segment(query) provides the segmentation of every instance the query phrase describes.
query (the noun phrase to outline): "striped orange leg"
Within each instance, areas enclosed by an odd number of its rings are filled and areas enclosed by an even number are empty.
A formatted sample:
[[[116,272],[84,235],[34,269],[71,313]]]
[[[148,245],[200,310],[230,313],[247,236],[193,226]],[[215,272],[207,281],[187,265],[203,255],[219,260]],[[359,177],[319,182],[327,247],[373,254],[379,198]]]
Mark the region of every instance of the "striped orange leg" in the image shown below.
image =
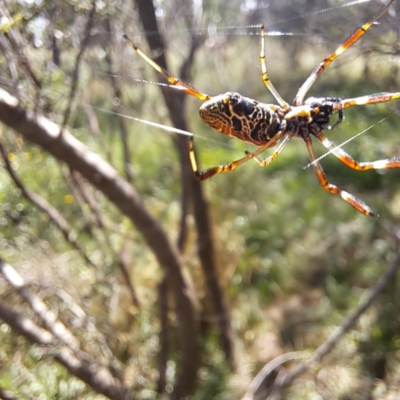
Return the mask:
[[[392,93],[385,92],[381,93],[373,94],[354,98],[344,99],[337,103],[333,106],[333,110],[339,110],[357,105],[364,105],[380,103],[392,101],[400,98],[400,92],[394,92]]]
[[[213,97],[199,91],[190,85],[184,82],[180,79],[174,77],[156,63],[146,55],[143,51],[138,48],[125,33],[123,36],[127,42],[136,52],[142,58],[158,72],[166,78],[170,83],[172,85],[176,86],[182,90],[186,93],[191,95],[201,100],[205,101],[209,100]]]
[[[357,41],[360,37],[364,35],[368,29],[372,26],[374,22],[380,18],[391,6],[395,0],[391,0],[383,9],[368,22],[359,28],[333,53],[327,57],[318,65],[307,79],[300,88],[294,100],[293,105],[297,106],[302,104],[305,96],[314,83],[324,70],[329,65],[341,54]]]
[[[262,79],[266,87],[268,88],[279,104],[284,110],[288,111],[290,108],[289,104],[283,100],[281,96],[273,85],[269,78],[267,71],[265,55],[265,40],[264,25],[261,28],[261,35],[260,54],[259,56],[260,60],[262,75]]]
[[[336,147],[335,144],[326,137],[321,132],[316,135],[317,139],[321,142],[324,147],[328,149],[341,161],[346,165],[351,168],[358,171],[362,171],[374,169],[381,169],[400,168],[400,157],[396,157],[388,159],[380,160],[369,162],[359,162],[355,160],[346,152],[340,148]]]
[[[291,139],[292,135],[286,134],[283,138],[280,144],[279,145],[272,154],[265,159],[261,160],[251,152],[245,151],[246,155],[248,155],[256,162],[262,167],[266,167],[267,166],[277,158],[290,139]]]
[[[194,147],[194,141],[193,137],[189,137],[189,155],[193,172],[195,173],[196,178],[200,181],[210,178],[215,175],[219,173],[229,172],[232,171],[244,163],[253,158],[254,160],[260,154],[267,149],[275,145],[282,136],[285,131],[281,131],[272,138],[271,141],[261,146],[255,151],[252,153],[246,151],[246,155],[240,159],[234,161],[228,164],[225,164],[210,168],[206,170],[202,171],[198,171],[198,166],[195,154]]]
[[[311,161],[313,161],[312,165],[320,183],[323,188],[333,194],[337,194],[344,200],[351,205],[357,210],[367,216],[371,216],[376,217],[378,216],[370,207],[360,200],[351,194],[347,192],[342,190],[335,185],[329,183],[320,163],[318,161],[314,162],[316,160],[316,156],[313,147],[312,142],[310,137],[304,138]]]

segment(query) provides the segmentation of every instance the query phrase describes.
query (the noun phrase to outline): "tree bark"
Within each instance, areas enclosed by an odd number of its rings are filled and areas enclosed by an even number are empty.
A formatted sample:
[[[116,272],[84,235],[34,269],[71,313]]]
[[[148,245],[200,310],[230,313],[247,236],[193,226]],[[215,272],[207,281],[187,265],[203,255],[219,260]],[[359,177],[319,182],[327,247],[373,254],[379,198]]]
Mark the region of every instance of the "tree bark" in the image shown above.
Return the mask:
[[[206,279],[206,283],[214,309],[220,333],[221,346],[231,367],[235,368],[235,359],[233,337],[228,306],[224,293],[220,286],[215,259],[215,251],[213,243],[212,226],[208,204],[200,183],[195,178],[190,163],[188,152],[188,143],[187,138],[181,136],[177,138],[182,171],[182,181],[183,189],[191,198],[194,210],[194,214],[198,235],[198,252],[201,265]],[[135,4],[139,12],[145,33],[152,32],[146,38],[151,49],[159,55],[154,61],[167,71],[168,69],[164,51],[165,47],[158,27],[153,2],[149,1],[135,0]],[[185,95],[180,91],[160,86],[172,123],[176,128],[189,131],[188,125],[184,115],[185,107]],[[181,68],[181,79],[186,80],[197,46],[195,43],[190,50],[188,58]]]
[[[126,387],[114,377],[111,374],[107,369],[99,365],[89,364],[77,358],[74,354],[71,349],[66,346],[60,346],[54,336],[49,332],[39,327],[30,319],[24,316],[20,313],[1,303],[0,304],[0,318],[9,325],[14,330],[18,332],[32,342],[45,346],[51,346],[55,353],[55,358],[72,374],[85,382],[97,392],[113,400],[127,400],[132,399]]]
[[[178,325],[178,333],[181,356],[178,382],[175,388],[175,396],[179,398],[189,395],[194,387],[197,371],[199,348],[199,331],[197,313],[193,303],[194,295],[182,272],[182,263],[177,248],[171,244],[159,222],[151,215],[142,202],[138,194],[126,180],[120,177],[115,169],[97,154],[91,151],[82,143],[66,130],[60,136],[60,126],[41,115],[35,114],[20,107],[18,100],[0,88],[0,121],[14,130],[32,142],[37,144],[50,153],[59,160],[65,162],[72,170],[76,170],[97,188],[131,220],[143,236],[146,242],[153,252],[168,279],[168,284],[173,293]]]

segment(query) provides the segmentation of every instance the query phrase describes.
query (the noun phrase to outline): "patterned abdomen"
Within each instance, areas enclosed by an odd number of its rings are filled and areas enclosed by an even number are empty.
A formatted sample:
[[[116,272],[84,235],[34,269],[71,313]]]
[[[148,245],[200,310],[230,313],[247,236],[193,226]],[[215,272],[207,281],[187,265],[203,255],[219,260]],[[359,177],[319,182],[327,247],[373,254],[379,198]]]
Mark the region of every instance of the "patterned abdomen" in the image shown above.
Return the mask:
[[[214,97],[203,104],[199,110],[200,116],[204,122],[216,130],[226,135],[240,139],[244,141],[259,145],[267,143],[280,129],[281,121],[277,113],[281,110],[278,106],[261,103],[233,92],[229,92]]]

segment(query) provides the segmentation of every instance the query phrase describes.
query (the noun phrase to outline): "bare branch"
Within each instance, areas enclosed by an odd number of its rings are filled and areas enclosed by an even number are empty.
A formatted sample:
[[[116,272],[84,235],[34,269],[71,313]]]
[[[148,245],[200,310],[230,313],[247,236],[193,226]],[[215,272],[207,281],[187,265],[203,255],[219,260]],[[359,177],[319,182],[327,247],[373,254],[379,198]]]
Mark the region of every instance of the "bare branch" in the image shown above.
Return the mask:
[[[11,393],[12,392],[6,391],[0,388],[0,399],[3,400],[14,400],[18,399]]]
[[[168,302],[168,283],[166,277],[164,276],[158,285],[158,301],[160,317],[160,326],[161,324],[159,335],[160,350],[159,353],[159,364],[158,366],[159,374],[157,386],[157,391],[159,395],[163,395],[165,393],[167,380],[166,374],[167,372],[167,365],[169,357],[170,348],[169,343],[169,330],[168,309],[169,311]]]
[[[263,367],[256,376],[253,380],[248,389],[242,400],[263,400],[266,398],[266,394],[269,390],[270,387],[275,380],[278,374],[278,369],[283,365],[288,362],[302,357],[304,353],[300,352],[290,352],[279,356],[275,358]]]
[[[306,361],[301,363],[281,379],[276,381],[276,382],[271,389],[270,396],[277,392],[281,392],[284,388],[288,386],[297,378],[308,370],[312,365],[321,361],[323,357],[331,351],[347,332],[356,322],[359,317],[365,312],[382,292],[387,285],[393,280],[400,266],[400,253],[398,253],[386,272],[385,273],[372,288],[369,295],[363,303],[344,321],[342,325],[338,327],[330,337],[314,352],[313,356]]]
[[[160,54],[155,61],[164,68],[166,68],[166,62],[163,50],[164,48],[163,41],[158,29],[153,2],[147,1],[135,0],[133,5],[137,7],[144,28],[144,32],[151,32],[151,35],[147,34],[146,38],[151,49],[155,50]],[[190,394],[195,386],[196,379],[200,361],[200,357],[197,346],[182,352],[182,356],[180,362],[181,373],[177,380],[174,390],[174,395],[178,398],[184,397]],[[176,128],[187,130],[187,125],[183,113],[183,95],[178,91],[165,90],[165,86],[160,86],[173,124]],[[188,155],[183,161],[189,163]],[[185,175],[187,170],[181,171]],[[173,289],[169,284],[168,289]]]
[[[115,98],[118,104],[114,106],[114,110],[116,114],[120,128],[120,135],[122,144],[122,148],[124,157],[124,166],[125,176],[128,181],[131,182],[133,181],[132,167],[131,162],[131,152],[128,139],[128,133],[127,120],[121,116],[121,108],[123,100],[122,97],[122,90],[119,79],[117,74],[115,74],[112,55],[112,50],[115,46],[114,40],[114,32],[112,32],[111,22],[109,18],[106,21],[106,26],[109,36],[109,45],[110,49],[106,53],[106,60],[108,67],[108,73],[111,80]]]
[[[63,323],[58,320],[56,315],[50,310],[48,308],[41,299],[29,290],[20,274],[9,264],[5,263],[0,257],[0,271],[8,282],[21,296],[30,306],[35,313],[37,314],[54,336],[73,350],[75,351],[79,350],[79,342],[65,326]]]
[[[131,275],[130,273],[132,262],[128,252],[129,245],[129,241],[126,240],[117,256],[118,258],[118,263],[125,280],[127,286],[131,296],[132,302],[139,310],[140,308],[140,303],[133,285],[131,281]]]
[[[135,224],[154,254],[167,277],[169,287],[173,294],[178,326],[178,335],[181,354],[185,357],[185,361],[181,366],[180,374],[184,376],[189,372],[193,376],[188,376],[189,381],[184,381],[179,389],[182,393],[189,394],[188,384],[193,387],[196,373],[193,374],[193,366],[198,364],[198,332],[197,312],[194,306],[195,296],[182,271],[182,263],[177,248],[171,244],[160,224],[149,212],[144,206],[142,200],[129,182],[119,176],[116,170],[97,154],[91,151],[82,143],[66,130],[60,136],[60,126],[42,116],[21,108],[17,99],[0,88],[0,121],[18,132],[26,138],[42,147],[58,159],[65,162],[71,169],[76,170],[98,189],[104,193],[114,205]]]
[[[18,58],[18,60],[23,67],[37,88],[40,89],[42,86],[42,82],[37,76],[32,67],[30,62],[22,48],[23,47],[21,43],[22,40],[18,32],[12,29],[7,30],[9,31],[3,32],[9,41]],[[8,11],[7,5],[4,0],[2,0],[3,5],[0,8],[0,15],[10,21],[12,20],[12,18]]]
[[[12,81],[12,85],[18,98],[20,98],[21,94],[20,93],[20,89],[18,85],[18,78],[19,80],[16,60],[11,51],[9,51],[9,46],[4,36],[0,34],[0,49],[2,53],[7,61],[7,65],[9,70]]]
[[[61,232],[67,242],[71,244],[73,248],[75,248],[88,264],[97,267],[90,259],[83,248],[81,246],[76,240],[77,236],[70,228],[67,221],[65,219],[48,201],[33,191],[27,188],[22,182],[14,170],[8,158],[8,152],[3,141],[0,138],[0,152],[5,164],[5,166],[10,176],[16,185],[21,191],[25,197],[35,205],[43,212],[45,213],[54,224]]]
[[[71,111],[72,105],[75,95],[79,79],[79,72],[80,62],[86,48],[89,42],[90,38],[91,30],[93,26],[95,13],[96,9],[96,0],[93,0],[91,9],[87,20],[85,32],[75,63],[75,68],[73,73],[72,82],[67,107],[65,111],[64,116],[63,122],[61,126],[61,132],[62,132],[68,121]]]
[[[51,346],[55,359],[61,363],[71,374],[79,378],[90,386],[97,392],[113,400],[128,400],[132,399],[127,389],[120,381],[113,377],[107,369],[96,363],[88,363],[79,359],[67,346],[56,347],[58,343],[52,334],[36,325],[32,320],[24,316],[20,313],[1,303],[0,304],[0,318],[9,325],[14,330],[18,332],[34,343],[46,346]]]
[[[108,161],[112,166],[113,164],[112,153],[104,138],[100,128],[97,116],[92,107],[85,98],[85,94],[83,94],[83,99],[84,97],[82,108],[87,120],[89,125],[89,129],[94,138],[100,142],[102,149],[105,153]]]
[[[102,217],[101,212],[96,202],[92,197],[84,183],[80,174],[76,171],[71,171],[71,178],[73,182],[79,190],[82,197],[85,202],[89,207],[93,214],[95,218],[97,226],[101,229],[105,229],[105,224]]]
[[[107,257],[109,252],[107,247],[97,233],[95,229],[97,226],[96,222],[93,219],[92,213],[86,209],[87,202],[85,196],[85,195],[82,191],[82,187],[78,185],[74,175],[78,175],[77,171],[73,171],[66,169],[60,162],[60,169],[72,193],[75,200],[81,211],[82,216],[81,220],[80,229],[87,231],[91,238],[96,244],[96,247],[102,252],[103,258]]]
[[[214,308],[219,327],[221,344],[224,352],[232,368],[235,368],[235,359],[232,327],[231,329],[229,312],[226,300],[218,279],[215,258],[215,250],[213,244],[210,213],[208,204],[200,183],[195,178],[190,165],[187,140],[181,136],[177,139],[182,172],[182,182],[183,188],[182,199],[183,209],[181,223],[181,233],[179,244],[183,248],[185,216],[188,205],[184,203],[185,197],[191,195],[194,207],[194,214],[198,235],[198,253]],[[143,25],[149,47],[159,55],[155,60],[162,68],[168,70],[164,49],[164,42],[158,28],[153,2],[146,2],[135,0],[134,4],[137,8]],[[167,87],[160,86],[173,125],[178,129],[189,130],[184,114],[185,97],[182,91],[171,90]],[[199,42],[195,38],[192,42],[187,60],[183,63],[181,72],[187,75]],[[188,354],[189,369],[193,369],[193,354]],[[197,13],[196,20],[200,20]],[[180,78],[187,78],[186,75]]]

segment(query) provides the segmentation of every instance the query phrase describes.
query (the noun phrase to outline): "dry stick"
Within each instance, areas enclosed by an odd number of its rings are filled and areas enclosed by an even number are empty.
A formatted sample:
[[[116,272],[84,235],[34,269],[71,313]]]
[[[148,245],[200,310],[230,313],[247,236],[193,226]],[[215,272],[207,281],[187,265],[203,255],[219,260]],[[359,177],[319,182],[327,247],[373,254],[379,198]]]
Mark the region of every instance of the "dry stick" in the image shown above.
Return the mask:
[[[170,350],[169,339],[169,327],[168,312],[169,308],[168,301],[168,283],[165,275],[159,283],[157,288],[158,290],[158,296],[157,298],[159,307],[160,321],[160,325],[161,325],[159,337],[160,348],[158,356],[159,362],[158,368],[159,372],[157,387],[157,391],[159,395],[164,395],[166,391],[167,376],[167,365],[169,357]]]
[[[230,322],[230,317],[226,299],[218,279],[214,245],[212,234],[211,219],[208,203],[203,193],[201,185],[194,177],[189,161],[187,144],[179,137],[181,151],[179,152],[183,170],[183,184],[191,191],[194,208],[194,213],[198,235],[198,252],[200,260],[206,279],[207,286],[211,296],[220,332],[220,338],[223,350],[232,368],[235,368],[236,361],[234,351],[233,334]],[[136,0],[135,4],[138,10],[145,32],[152,32],[146,36],[150,48],[160,54],[154,61],[167,70],[165,55],[162,51],[165,47],[157,25],[154,6],[151,1]],[[184,102],[183,92],[171,90],[161,85],[161,89],[172,123],[176,128],[189,131],[186,120],[183,114]],[[193,354],[188,354],[188,362],[193,370]],[[186,149],[184,153],[182,148]]]
[[[191,192],[194,209],[194,214],[198,235],[198,253],[206,280],[207,286],[212,299],[220,331],[221,346],[229,362],[230,366],[233,370],[237,367],[236,355],[235,354],[233,332],[230,320],[230,314],[226,299],[223,290],[220,285],[217,270],[214,242],[212,232],[211,215],[208,202],[204,195],[200,182],[195,179],[191,166],[186,162],[184,166],[191,179],[185,181],[187,184],[191,184]],[[186,80],[193,62],[195,53],[200,44],[200,39],[193,36],[190,50],[188,56],[182,65],[180,71],[180,75],[182,79]],[[181,135],[178,139],[181,143],[186,143],[186,161],[187,159],[188,140]],[[196,29],[200,29],[201,14],[194,17],[197,22],[195,23]]]
[[[386,272],[378,281],[371,290],[369,295],[367,298],[341,326],[337,328],[331,336],[316,350],[311,358],[306,361],[301,363],[271,387],[270,395],[281,391],[290,384],[298,377],[307,371],[312,365],[312,364],[320,362],[325,355],[329,353],[355,323],[360,316],[369,308],[374,301],[387,285],[390,282],[394,279],[396,273],[400,266],[400,253],[398,253]]]
[[[74,352],[79,351],[79,342],[65,326],[63,323],[58,320],[56,314],[47,307],[41,299],[29,290],[20,274],[9,264],[5,263],[0,257],[0,271],[6,280],[20,295],[30,306],[34,312],[38,315],[45,325],[52,333],[55,337],[74,351]]]
[[[29,61],[26,55],[22,49],[21,40],[20,34],[12,29],[9,29],[5,34],[17,56],[20,63],[22,65],[37,88],[40,89],[42,85],[42,83],[33,70]],[[2,0],[3,5],[0,9],[0,15],[8,20],[12,20],[12,18],[8,11],[7,5],[4,0]]]
[[[62,10],[61,4],[61,0],[53,0],[53,8],[49,12],[49,24],[47,30],[51,39],[51,43],[52,59],[53,63],[59,68],[61,64],[60,53],[60,49],[57,42],[56,27],[58,19]]]
[[[102,147],[102,151],[106,154],[107,160],[112,166],[113,164],[112,153],[109,146],[107,145],[102,133],[101,132],[97,116],[92,107],[87,100],[85,95],[83,93],[83,100],[84,104],[82,106],[83,111],[85,115],[89,125],[89,130],[94,138],[99,141]]]
[[[177,242],[179,250],[183,253],[185,244],[187,237],[188,230],[187,227],[187,217],[189,210],[190,203],[197,201],[193,198],[192,185],[198,183],[194,176],[188,157],[188,138],[181,135],[179,135],[175,141],[179,153],[181,168],[181,186],[182,190],[181,199],[181,213],[179,225],[179,232]],[[180,76],[185,82],[188,78],[190,69],[193,63],[195,52],[199,45],[199,41],[192,38],[191,45],[188,55],[182,64],[180,70]],[[186,97],[182,95],[181,97],[183,108],[181,112],[184,113],[185,101]]]
[[[0,138],[0,152],[5,164],[5,166],[10,176],[16,185],[21,191],[26,198],[30,201],[49,217],[49,218],[61,232],[65,239],[84,259],[87,263],[95,267],[96,266],[90,259],[81,245],[77,242],[76,235],[70,228],[67,221],[65,219],[48,201],[30,189],[29,189],[23,184],[14,170],[8,158],[8,152],[3,141]]]
[[[198,253],[205,277],[207,285],[213,304],[220,332],[220,339],[222,348],[232,369],[236,369],[237,363],[234,346],[234,335],[231,325],[229,308],[227,302],[223,289],[219,282],[218,272],[212,228],[211,215],[209,208],[209,204],[205,196],[200,182],[195,179],[191,166],[186,164],[186,171],[191,175],[191,179],[187,181],[191,186],[191,192],[194,209],[194,214],[198,235]],[[194,58],[194,52],[199,43],[194,40],[188,60]],[[190,64],[189,65],[183,64],[181,71],[184,76],[187,72],[186,71]],[[187,143],[187,139],[181,136],[177,139]]]
[[[129,242],[130,241],[126,240],[120,251],[118,255],[119,266],[123,275],[127,286],[131,296],[132,302],[140,311],[140,302],[137,295],[133,285],[131,281],[130,272],[132,262],[130,257],[128,253],[129,253]]]
[[[94,19],[96,8],[96,0],[93,0],[92,7],[89,14],[87,22],[83,41],[82,41],[75,63],[75,68],[73,73],[72,82],[67,107],[65,111],[64,116],[63,122],[61,126],[61,131],[62,133],[68,121],[71,111],[72,105],[77,87],[79,78],[79,70],[81,59],[88,44],[89,43],[91,30],[93,26]]]
[[[167,68],[165,57],[162,51],[164,47],[161,36],[159,32],[155,15],[155,10],[153,2],[149,1],[135,0],[132,5],[138,10],[145,32],[152,32],[146,36],[149,46],[153,51],[157,51],[160,55],[155,61],[164,68]],[[174,396],[178,398],[183,397],[182,393],[191,393],[195,387],[197,375],[200,364],[200,354],[198,344],[196,346],[181,353],[182,354],[179,366],[182,372],[177,378],[174,390]],[[165,90],[165,86],[161,86],[161,90],[173,124],[176,128],[188,131],[186,121],[183,114],[183,96],[179,91]],[[187,168],[190,167],[188,155],[183,158],[182,165],[183,170],[182,174],[187,175]],[[190,184],[182,183],[184,184],[190,191]],[[168,289],[173,290],[168,281]],[[161,370],[165,367],[161,366]]]
[[[319,376],[314,376],[315,391],[316,390],[321,395],[324,400],[338,400],[338,398],[336,397],[322,380],[317,377]],[[329,380],[329,377],[327,377],[327,380]]]
[[[180,249],[183,253],[188,231],[187,226],[187,216],[189,212],[189,206],[192,201],[195,203],[199,200],[193,198],[192,187],[193,183],[199,185],[194,176],[190,163],[188,160],[188,139],[180,134],[175,141],[178,151],[180,157],[182,190],[181,199],[181,214],[179,226],[179,232],[177,241],[179,250]],[[194,56],[196,51],[200,45],[200,40],[194,36],[194,32],[191,38],[191,45],[187,56],[181,65],[179,75],[181,79],[185,81],[189,80],[190,75],[190,71],[194,61]],[[194,24],[187,30],[195,32],[200,29],[202,15],[194,15]],[[185,104],[186,96],[182,95],[181,97],[182,105],[182,115],[185,111]],[[201,194],[200,202],[206,201]],[[179,95],[177,92],[177,98]]]
[[[72,171],[65,169],[63,164],[59,163],[60,171],[63,175],[69,189],[72,193],[73,197],[81,211],[82,217],[80,223],[80,230],[87,230],[91,238],[95,243],[98,248],[102,253],[104,258],[107,257],[107,252],[104,248],[103,244],[94,232],[94,226],[95,224],[92,219],[90,213],[86,212],[85,207],[86,204],[80,189],[76,187],[75,182],[72,176]]]
[[[126,282],[131,296],[132,302],[136,307],[140,308],[140,303],[135,290],[131,281],[129,272],[130,268],[130,262],[127,251],[124,247],[122,249],[118,254],[114,251],[104,224],[103,219],[94,199],[93,199],[82,181],[82,178],[77,171],[69,171],[72,183],[70,187],[78,189],[77,194],[78,196],[82,196],[83,201],[88,205],[95,217],[98,228],[102,230],[104,237],[104,239],[109,251],[114,259],[118,259],[118,265]],[[88,218],[88,226],[91,232],[91,234],[97,241],[105,257],[107,252],[100,240],[96,234],[95,227]],[[83,206],[81,205],[82,213],[83,211]]]
[[[48,331],[37,326],[33,321],[22,314],[1,303],[0,304],[0,318],[14,330],[20,333],[32,342],[45,346],[49,346],[53,351],[55,359],[59,362],[73,375],[77,377],[86,383],[95,391],[113,400],[128,400],[132,399],[128,390],[121,381],[113,377],[108,369],[97,363],[89,363],[80,359],[66,346],[59,346],[55,337]]]
[[[84,326],[86,329],[96,341],[101,353],[105,358],[107,363],[116,371],[122,370],[122,363],[115,358],[104,336],[97,328],[92,319],[88,317],[84,310],[76,303],[74,298],[69,293],[62,289],[47,285],[41,285],[46,291],[59,297],[68,307],[78,321],[72,323],[74,327],[76,326],[80,327]]]
[[[80,193],[84,200],[91,210],[95,218],[97,225],[100,229],[105,229],[105,224],[104,224],[100,209],[98,207],[95,199],[93,199],[87,188],[82,180],[82,178],[79,173],[75,171],[71,171],[71,177],[73,181],[79,189]]]
[[[117,259],[117,262],[128,287],[132,300],[132,302],[136,307],[140,308],[140,304],[134,288],[130,279],[129,269],[129,261],[126,252],[122,251],[118,254],[114,251],[108,235],[106,231],[102,216],[95,202],[91,197],[87,189],[83,183],[82,178],[78,172],[71,169],[68,181],[78,201],[85,219],[86,225],[91,235],[96,241],[104,256],[105,257],[109,251],[113,259]],[[91,218],[87,217],[84,211],[84,206],[83,202],[87,204],[95,217],[97,227],[101,229],[103,233],[104,241],[101,240],[96,233],[96,227],[92,222]]]
[[[286,363],[295,359],[301,358],[303,356],[303,352],[289,352],[276,357],[263,367],[256,376],[251,383],[243,399],[244,400],[264,400],[266,392],[271,384],[271,380],[275,379],[278,372],[277,370]]]
[[[131,151],[129,146],[127,120],[121,116],[122,97],[122,91],[119,79],[117,75],[114,70],[112,55],[112,50],[115,46],[114,40],[114,34],[111,28],[111,23],[109,19],[106,19],[106,28],[109,35],[109,51],[106,51],[106,60],[108,67],[108,73],[111,80],[115,98],[118,99],[118,105],[114,106],[114,110],[119,123],[120,129],[120,135],[122,144],[124,159],[124,169],[126,178],[129,182],[133,181],[131,158]]]
[[[175,387],[175,397],[183,397],[189,395],[194,387],[197,369],[192,367],[198,365],[199,337],[199,329],[197,319],[197,312],[194,306],[195,295],[183,273],[182,262],[177,248],[172,245],[161,225],[144,206],[141,198],[131,185],[124,179],[119,176],[117,171],[97,154],[91,151],[81,142],[65,130],[60,139],[60,126],[45,117],[23,109],[16,98],[0,88],[0,121],[21,134],[27,139],[41,146],[59,160],[63,161],[72,169],[78,171],[99,190],[103,192],[116,207],[132,221],[144,238],[167,277],[169,286],[174,298],[180,351],[185,362],[180,365],[179,378],[180,385]]]
[[[0,399],[3,400],[17,400],[17,397],[16,397],[10,392],[0,388]]]
[[[61,163],[59,163],[60,169],[69,187],[72,192],[75,199],[81,211],[82,215],[82,222],[81,229],[86,229],[98,248],[101,252],[105,260],[108,254],[108,250],[103,240],[99,238],[95,231],[96,225],[92,218],[91,214],[85,210],[85,206],[87,203],[84,195],[82,192],[82,187],[78,186],[76,181],[73,175],[74,171],[70,170],[66,170]]]
[[[5,58],[7,62],[7,64],[10,74],[12,80],[12,84],[16,94],[19,99],[21,98],[21,91],[18,84],[18,79],[19,79],[18,75],[17,64],[15,60],[15,57],[11,51],[9,51],[9,46],[4,36],[5,35],[0,35],[0,49]]]

